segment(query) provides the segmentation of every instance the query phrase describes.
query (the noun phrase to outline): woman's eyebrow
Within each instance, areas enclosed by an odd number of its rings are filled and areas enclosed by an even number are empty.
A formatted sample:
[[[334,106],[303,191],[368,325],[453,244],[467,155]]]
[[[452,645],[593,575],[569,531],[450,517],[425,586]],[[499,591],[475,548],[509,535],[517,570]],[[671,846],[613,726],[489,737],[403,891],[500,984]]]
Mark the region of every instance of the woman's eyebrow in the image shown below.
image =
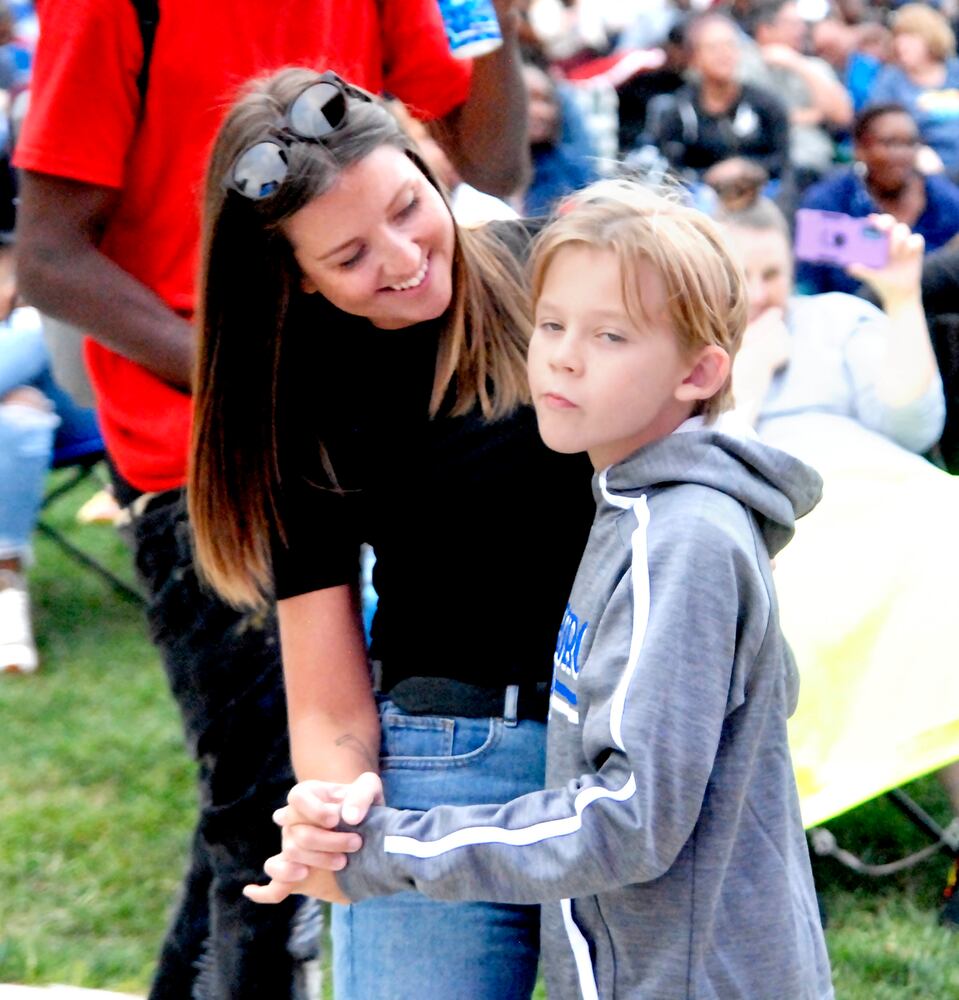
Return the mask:
[[[359,237],[353,237],[319,257],[321,261],[326,260],[344,251],[359,240]]]
[[[321,255],[318,259],[324,261],[344,251],[361,238],[353,237],[343,243]],[[402,196],[412,189],[415,182],[411,180],[403,183],[402,187],[393,196],[387,206],[387,211],[391,211]]]

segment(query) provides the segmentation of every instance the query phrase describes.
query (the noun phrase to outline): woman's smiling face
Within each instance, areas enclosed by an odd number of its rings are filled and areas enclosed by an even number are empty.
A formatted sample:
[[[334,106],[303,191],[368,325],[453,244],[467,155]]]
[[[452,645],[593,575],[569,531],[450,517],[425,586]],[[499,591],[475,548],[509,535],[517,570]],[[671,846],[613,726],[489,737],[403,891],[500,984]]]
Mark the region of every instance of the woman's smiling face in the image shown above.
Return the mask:
[[[452,300],[452,267],[455,238],[453,220],[444,199],[408,156],[393,145],[383,145],[341,172],[333,186],[288,218],[282,226],[301,271],[303,291],[321,293],[331,304],[345,312],[368,319],[376,328],[399,329],[442,316]]]

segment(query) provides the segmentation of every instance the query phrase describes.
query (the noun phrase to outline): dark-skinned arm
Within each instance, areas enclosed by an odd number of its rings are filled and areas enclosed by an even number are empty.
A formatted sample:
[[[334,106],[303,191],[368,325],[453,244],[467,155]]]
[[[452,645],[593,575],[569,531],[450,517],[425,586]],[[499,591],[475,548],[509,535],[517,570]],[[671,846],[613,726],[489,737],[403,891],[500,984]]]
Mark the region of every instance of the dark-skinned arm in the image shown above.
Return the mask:
[[[518,44],[517,15],[511,0],[497,0],[496,5],[504,43],[490,54],[474,59],[469,97],[463,104],[429,126],[464,181],[486,192],[501,196],[510,195],[527,184],[531,171],[527,133],[527,102]]]
[[[178,388],[189,390],[193,365],[195,339],[191,325],[167,307],[157,295],[99,251],[99,239],[115,207],[118,190],[29,171],[22,172],[18,213],[18,282],[23,298],[42,312],[75,325],[112,350],[137,363]]]

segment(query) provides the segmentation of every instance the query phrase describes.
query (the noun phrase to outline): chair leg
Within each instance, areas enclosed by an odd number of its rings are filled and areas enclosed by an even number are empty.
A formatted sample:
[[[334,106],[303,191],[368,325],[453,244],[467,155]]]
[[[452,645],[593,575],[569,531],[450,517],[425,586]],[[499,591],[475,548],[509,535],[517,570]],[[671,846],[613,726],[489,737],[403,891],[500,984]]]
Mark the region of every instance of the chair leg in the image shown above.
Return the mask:
[[[82,465],[72,470],[70,475],[66,477],[60,484],[46,493],[41,504],[41,510],[45,510],[60,497],[68,493],[92,475],[94,466]]]
[[[889,790],[886,795],[890,802],[916,826],[930,836],[933,841],[943,841],[943,848],[955,858],[959,857],[959,845],[951,835],[951,830],[946,830],[939,824],[916,802],[900,788]]]
[[[37,530],[56,544],[65,552],[78,562],[96,573],[107,582],[123,597],[141,605],[145,602],[142,594],[71,542],[58,531],[39,519],[36,524]]]

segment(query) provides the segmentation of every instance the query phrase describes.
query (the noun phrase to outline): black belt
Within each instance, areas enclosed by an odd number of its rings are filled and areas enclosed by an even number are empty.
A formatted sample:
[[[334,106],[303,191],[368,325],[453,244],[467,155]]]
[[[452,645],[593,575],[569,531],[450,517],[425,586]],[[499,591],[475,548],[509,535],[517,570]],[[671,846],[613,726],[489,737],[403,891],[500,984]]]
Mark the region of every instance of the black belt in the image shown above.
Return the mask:
[[[549,699],[549,685],[545,683],[491,688],[478,686],[447,678],[435,677],[408,677],[395,684],[386,694],[398,707],[412,715],[458,716],[468,718],[488,717],[526,719],[546,722],[548,713]]]

